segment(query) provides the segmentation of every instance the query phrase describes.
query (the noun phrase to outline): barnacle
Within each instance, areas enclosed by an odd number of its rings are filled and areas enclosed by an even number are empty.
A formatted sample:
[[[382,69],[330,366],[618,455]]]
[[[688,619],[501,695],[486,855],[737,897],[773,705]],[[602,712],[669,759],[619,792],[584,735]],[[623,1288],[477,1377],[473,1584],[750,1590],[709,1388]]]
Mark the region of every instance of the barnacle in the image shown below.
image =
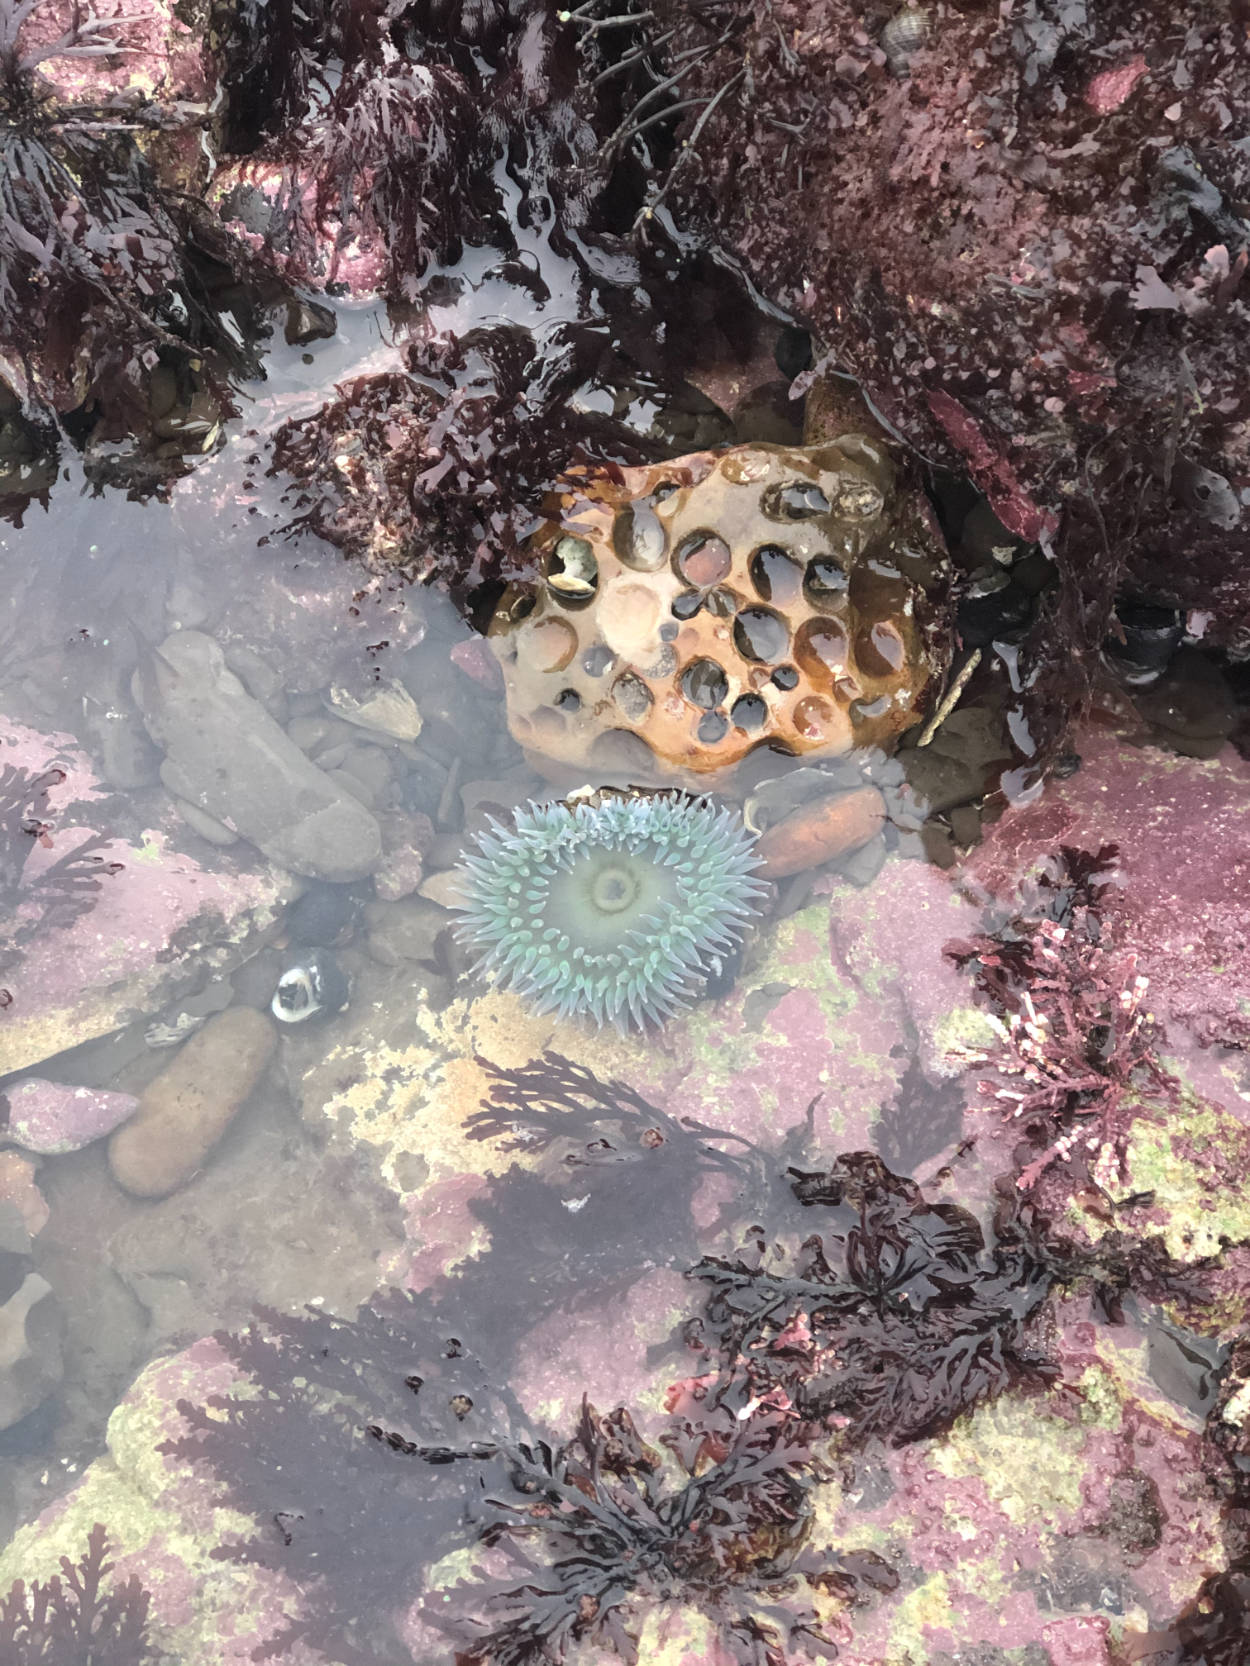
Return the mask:
[[[532,999],[539,1011],[611,1022],[621,1030],[660,1022],[696,995],[722,955],[735,948],[765,886],[752,875],[759,862],[740,819],[723,809],[680,795],[633,796],[599,793],[580,803],[533,803],[516,813],[511,827],[494,822],[460,866],[461,940],[481,951],[481,963],[502,985]]]

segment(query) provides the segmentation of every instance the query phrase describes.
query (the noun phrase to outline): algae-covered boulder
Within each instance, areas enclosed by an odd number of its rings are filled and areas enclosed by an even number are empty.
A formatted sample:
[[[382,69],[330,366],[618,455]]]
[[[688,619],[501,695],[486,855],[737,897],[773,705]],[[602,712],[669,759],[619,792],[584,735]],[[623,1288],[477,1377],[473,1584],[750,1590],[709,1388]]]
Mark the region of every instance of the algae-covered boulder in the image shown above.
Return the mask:
[[[1107,1104],[1106,1155],[1061,1145],[1040,1168],[998,1090],[1026,1054],[956,942],[990,956],[1026,873],[1062,841],[1100,841],[1099,791],[1127,765],[1118,749],[1090,747],[1089,780],[1058,795],[1050,823],[1033,806],[1005,815],[981,856],[982,890],[915,863],[891,862],[868,890],[833,880],[796,912],[760,925],[732,986],[645,1038],[587,1032],[466,979],[452,998],[426,956],[360,962],[351,1007],[279,1043],[304,1123],[398,1199],[405,1235],[381,1271],[393,1288],[352,1317],[276,1315],[232,1354],[208,1342],[148,1369],[112,1417],[106,1455],[0,1559],[0,1579],[48,1573],[102,1521],[116,1544],[119,1578],[134,1571],[151,1589],[153,1635],[179,1666],[244,1659],[265,1642],[276,1660],[302,1661],[299,1622],[331,1661],[354,1614],[421,1663],[478,1644],[500,1614],[537,1636],[566,1616],[569,1666],[607,1666],[613,1634],[569,1571],[590,1508],[646,1495],[661,1549],[636,1558],[624,1526],[615,1613],[651,1666],[729,1661],[745,1635],[798,1659],[813,1625],[846,1666],[989,1659],[1002,1666],[1111,1666],[1162,1632],[1228,1564],[1224,1457],[1242,1439],[1244,1368],[1224,1353],[1244,1323],[1250,1280],[1247,1125],[1224,1073],[1207,1074],[1180,1006],[1168,1006],[1166,1056],[1148,1026]],[[1113,998],[1122,950],[1166,971],[1173,948],[1149,935],[1159,898],[1136,899],[1155,829],[1127,821],[1122,886],[1096,892]],[[554,1512],[535,1497],[564,1463],[582,1466]],[[734,1480],[743,1440],[776,1493]],[[1055,1132],[1080,1119],[1061,1095],[1036,1114]],[[1183,907],[1192,865],[1177,861],[1172,907]],[[759,1518],[759,1498],[784,1499],[790,1516]]]
[[[135,1575],[150,1597],[148,1626],[156,1658],[191,1666],[220,1662],[240,1666],[298,1610],[298,1594],[290,1583],[272,1572],[214,1558],[213,1550],[256,1532],[257,1523],[221,1501],[217,1479],[161,1452],[162,1444],[186,1432],[177,1407],[183,1399],[199,1406],[238,1385],[238,1373],[215,1343],[205,1340],[177,1356],[147,1367],[109,1418],[106,1453],[94,1461],[74,1489],[21,1529],[0,1555],[0,1593],[17,1580],[45,1580],[59,1570],[62,1556],[77,1564],[95,1524],[104,1524],[115,1584]],[[282,1657],[296,1666],[312,1661],[308,1652],[298,1648]]]
[[[27,1069],[158,1009],[211,973],[227,972],[254,951],[297,889],[289,875],[264,863],[242,861],[232,852],[190,855],[183,829],[162,809],[160,821],[130,837],[114,830],[133,823],[133,809],[102,791],[91,762],[71,735],[42,732],[0,719],[0,770],[6,802],[0,808],[15,861],[0,860],[0,981],[4,982],[0,1074]],[[31,823],[38,824],[40,837],[31,838]]]

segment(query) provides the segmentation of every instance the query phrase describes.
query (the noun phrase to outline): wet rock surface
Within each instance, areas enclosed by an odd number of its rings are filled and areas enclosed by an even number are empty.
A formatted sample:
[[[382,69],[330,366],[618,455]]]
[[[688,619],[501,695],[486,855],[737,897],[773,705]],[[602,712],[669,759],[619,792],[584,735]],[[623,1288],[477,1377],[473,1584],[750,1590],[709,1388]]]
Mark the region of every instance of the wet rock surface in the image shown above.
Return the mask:
[[[1062,703],[1086,693],[1092,656],[1126,574],[1145,600],[1213,610],[1218,642],[1242,651],[1250,615],[1244,576],[1248,530],[1245,390],[1237,382],[1235,344],[1245,327],[1245,154],[1235,112],[1248,100],[1242,26],[1217,4],[1199,6],[1180,40],[1150,4],[1061,10],[1033,0],[1007,17],[980,7],[864,11],[844,0],[729,22],[672,3],[659,6],[653,27],[682,98],[718,103],[683,116],[687,135],[699,124],[698,167],[678,151],[670,188],[828,348],[827,369],[855,376],[881,416],[925,455],[972,475],[1011,534],[1053,547],[1065,596],[1061,645],[1052,618],[1033,639],[1052,687],[1035,686],[1036,740],[1063,727]],[[924,22],[902,60],[890,36],[909,19]],[[1202,394],[1198,402],[1178,394],[1181,354]],[[1115,511],[1127,492],[1136,505],[1131,529]]]
[[[144,662],[135,676],[134,695],[149,732],[166,753],[161,775],[169,790],[231,827],[279,865],[307,877],[343,881],[363,877],[376,863],[382,850],[377,822],[359,802],[308,760],[227,667],[220,647],[202,632],[174,632]]]
[[[8,1429],[39,1407],[60,1382],[62,1373],[61,1335],[63,1322],[50,1284],[35,1272],[27,1272],[18,1285],[0,1304],[0,1431]]]
[[[139,1101],[131,1095],[71,1086],[30,1077],[8,1084],[0,1093],[0,1110],[7,1101],[7,1120],[0,1124],[0,1134],[28,1151],[50,1155],[73,1151],[107,1135],[136,1112]]]
[[[8,767],[36,777],[58,776],[38,799],[35,818],[44,833],[35,840],[15,816],[11,834],[23,862],[12,879],[0,879],[0,909],[16,909],[17,929],[5,934],[3,975],[7,996],[0,1067],[6,1074],[29,1069],[72,1048],[126,1027],[136,1015],[156,1009],[252,954],[297,886],[283,873],[225,858],[208,866],[180,849],[181,842],[165,824],[167,805],[155,803],[151,822],[136,819],[120,802],[101,793],[89,761],[70,735],[7,722],[0,726],[0,757]],[[128,836],[113,831],[120,819]]]
[[[1175,1046],[1214,1066],[1223,1049],[1240,1049],[1248,1037],[1245,997],[1250,981],[1244,902],[1250,880],[1250,767],[1227,746],[1212,762],[1173,756],[1092,732],[1080,742],[1081,767],[1067,780],[1053,784],[1040,802],[1003,820],[972,859],[972,872],[991,888],[1010,884],[1025,870],[1042,840],[1096,848],[1105,842],[1118,845],[1120,880],[1108,898],[1108,910],[1150,981],[1150,1002]]]
[[[311,152],[381,93],[419,147],[433,111],[461,185],[517,183],[480,100],[455,102],[489,72],[495,116],[537,99],[575,159],[595,144],[590,106],[570,97],[573,43],[619,113],[668,72],[631,23],[615,56],[592,5],[558,30],[521,7],[441,9],[427,66],[404,23],[333,43],[335,85],[307,94],[326,41],[305,40],[284,83],[260,35],[222,46],[237,56],[214,115],[316,235],[273,253],[419,299],[420,323],[339,315],[369,346],[345,359],[316,305],[285,310],[289,340],[254,385],[257,435],[219,426],[222,390],[169,341],[141,374],[62,385],[109,408],[88,448],[92,470],[125,480],[133,460],[117,437],[123,384],[145,408],[156,452],[205,458],[193,490],[174,492],[177,535],[140,577],[92,541],[127,511],[55,523],[71,559],[17,548],[2,619],[4,696],[132,795],[19,839],[23,887],[56,865],[78,829],[105,837],[129,888],[124,928],[104,884],[80,924],[42,919],[0,1019],[19,1063],[107,1094],[166,1097],[179,1069],[218,1127],[246,1048],[195,1053],[245,1007],[256,1026],[281,974],[326,953],[345,970],[351,1003],[275,1036],[274,1062],[188,1179],[172,1115],[149,1153],[179,1188],[134,1199],[116,1185],[102,1145],[0,1161],[21,1279],[40,1278],[67,1328],[63,1371],[15,1431],[0,1588],[80,1555],[88,1527],[107,1522],[119,1561],[150,1590],[159,1652],[178,1663],[354,1657],[331,1633],[292,1635],[328,1587],[387,1660],[442,1659],[466,1643],[431,1630],[421,1585],[452,1607],[485,1566],[529,1625],[535,1586],[567,1575],[540,1514],[525,1517],[534,1569],[475,1542],[420,1492],[429,1417],[441,1447],[524,1437],[557,1452],[592,1415],[627,1401],[645,1460],[602,1447],[598,1471],[559,1503],[574,1518],[615,1466],[672,1502],[690,1436],[673,1422],[709,1357],[694,1323],[717,1324],[687,1274],[701,1256],[741,1259],[744,1284],[872,1233],[855,1206],[798,1200],[793,1169],[874,1148],[926,1201],[906,1219],[941,1240],[941,1301],[913,1282],[896,1300],[894,1245],[869,1258],[871,1297],[855,1307],[905,1331],[1024,1244],[1090,1269],[1005,1334],[996,1312],[953,1371],[994,1352],[1039,1371],[967,1405],[919,1445],[858,1446],[845,1429],[823,1430],[804,1531],[825,1583],[810,1598],[848,1666],[1115,1666],[1188,1649],[1176,1615],[1206,1601],[1201,1578],[1236,1562],[1218,1439],[1244,1447],[1246,971],[1236,915],[1244,864],[1227,690],[1188,650],[1141,703],[1143,724],[1190,760],[1135,745],[1119,732],[1078,741],[1082,764],[1038,801],[1007,810],[972,867],[957,866],[980,832],[987,769],[1027,799],[1051,734],[1026,708],[1035,691],[1052,718],[1105,638],[1127,539],[1140,583],[1163,600],[1211,598],[1210,642],[1236,647],[1244,615],[1241,575],[1222,566],[1242,486],[1227,337],[1240,324],[1239,176],[1213,142],[1229,35],[1223,16],[1162,42],[1157,18],[1018,5],[1012,16],[659,6],[689,106],[683,179],[719,196],[726,232],[778,294],[860,375],[880,416],[931,456],[972,470],[999,512],[953,485],[962,647],[981,646],[997,677],[939,730],[914,796],[948,818],[950,872],[886,856],[917,853],[923,816],[897,779],[861,864],[794,881],[709,997],[643,1047],[534,1019],[448,951],[451,864],[487,816],[505,814],[535,786],[504,731],[495,662],[426,592],[384,596],[314,553],[308,524],[383,570],[534,581],[513,536],[577,453],[627,467],[725,438],[794,444],[797,404],[682,266],[678,324],[647,309],[656,268],[610,248],[634,339],[652,334],[671,378],[697,336],[719,344],[716,409],[607,364],[580,230],[558,257],[581,292],[578,322],[554,293],[545,205],[498,268],[437,272],[369,220],[376,207],[416,239],[457,219],[421,166],[390,176],[396,195],[354,156],[312,217]],[[1066,1148],[1022,1187],[1024,1155],[1005,1104],[980,1086],[1002,1037],[970,975],[943,952],[1019,907],[1020,880],[1060,843],[1123,845],[1124,882],[1101,905],[1108,955],[1136,954],[1178,1086],[1125,1098],[1110,1155]],[[785,1528],[756,1538],[739,1497],[691,1513],[683,1569],[698,1569],[627,1610],[642,1660],[740,1666],[773,1646],[725,1615],[774,1621],[810,1599]],[[775,552],[731,608],[709,538],[681,573],[712,629],[755,667],[775,652],[783,582]],[[130,696],[171,631],[218,647],[183,669],[207,687],[211,747],[188,710],[162,739],[167,780]],[[481,1119],[484,1099],[541,1064],[545,1047],[642,1096],[570,1110],[554,1075]],[[189,84],[106,54],[53,66],[65,97],[131,76],[160,99]],[[857,789],[832,770],[788,807],[791,852],[834,824]],[[278,1362],[255,1344],[246,1367],[201,1340],[273,1304]],[[385,1332],[339,1325],[378,1283],[421,1299]],[[746,1360],[803,1379],[800,1319]],[[690,1552],[723,1507],[733,1527],[727,1582]],[[141,249],[161,329],[213,331],[165,309],[181,290]],[[298,484],[279,510],[262,481],[274,428]],[[702,743],[721,740],[714,674],[690,682]],[[570,1610],[569,1666],[618,1657]],[[345,182],[362,186],[351,246],[332,237]],[[557,569],[573,612],[591,571],[576,550]],[[313,877],[306,899],[248,844],[274,838],[281,870]],[[394,1443],[364,1435],[384,1380]],[[1106,226],[1090,177],[1120,156]],[[171,135],[198,168],[217,130]],[[863,213],[863,182],[897,197],[898,214]],[[711,146],[732,117],[733,187]],[[249,741],[231,786],[254,817],[212,794]],[[744,1399],[742,1428],[790,1413]],[[2,394],[5,457],[38,432],[18,433]],[[90,230],[101,176],[83,171]]]
[[[531,1018],[516,1001],[482,992],[447,955],[448,914],[429,893],[388,901],[375,875],[345,886],[318,880],[274,917],[261,952],[96,1043],[74,1080],[138,1097],[177,1062],[188,1025],[212,1025],[223,1001],[244,1002],[261,1023],[280,972],[324,948],[351,973],[350,1006],[279,1034],[272,1068],[191,1180],[162,1199],[130,1199],[111,1178],[102,1146],[47,1158],[38,1181],[53,1211],[33,1257],[66,1316],[65,1376],[36,1412],[64,1463],[21,1457],[10,1516],[29,1521],[0,1561],[0,1580],[51,1572],[97,1519],[108,1521],[129,1570],[152,1588],[159,1644],[178,1661],[244,1660],[264,1641],[301,1666],[301,1645],[277,1638],[314,1590],[295,1561],[323,1520],[351,1566],[377,1565],[378,1493],[355,1511],[336,1445],[310,1442],[298,1403],[281,1400],[291,1445],[254,1447],[285,1466],[255,1509],[205,1468],[154,1447],[195,1427],[196,1409],[236,1377],[196,1342],[213,1325],[242,1326],[257,1299],[293,1318],[313,1298],[345,1316],[378,1285],[407,1285],[429,1301],[418,1339],[499,1348],[460,1391],[482,1406],[501,1382],[523,1396],[544,1440],[568,1440],[588,1391],[601,1412],[627,1399],[652,1447],[671,1426],[664,1399],[695,1372],[682,1329],[699,1310],[698,1283],[683,1276],[702,1254],[736,1255],[744,1222],[765,1222],[786,1265],[823,1216],[788,1197],[786,1172],[874,1146],[932,1202],[971,1210],[989,1240],[996,1178],[1013,1173],[1013,1130],[978,1087],[994,1035],[970,979],[942,951],[981,926],[976,880],[1010,894],[1023,867],[1063,842],[1102,839],[1099,802],[1128,797],[1135,770],[1163,810],[1124,818],[1157,891],[1168,823],[1185,826],[1190,800],[1235,879],[1237,792],[1222,761],[1183,760],[1095,734],[1077,742],[1084,765],[1035,805],[1008,812],[991,832],[986,867],[970,880],[892,858],[866,888],[826,875],[766,924],[714,995],[643,1047]],[[829,1566],[844,1548],[887,1565],[894,1588],[858,1586],[863,1602],[829,1609],[845,1660],[974,1658],[1042,1666],[1166,1625],[1227,1556],[1185,1358],[1200,1344],[1213,1371],[1246,1306],[1236,1048],[1184,1050],[1186,1028],[1168,1008],[1169,1063],[1186,1075],[1180,1103],[1137,1110],[1120,1190],[1062,1223],[1065,1254],[1098,1254],[1112,1270],[1124,1239],[1158,1238],[1212,1296],[1206,1313],[1177,1297],[1112,1327],[1083,1285],[1030,1342],[1058,1367],[1059,1379],[1026,1398],[1011,1388],[922,1445],[876,1456],[857,1450],[821,1488],[810,1542]],[[387,854],[420,853],[420,887],[438,891],[470,831],[534,791],[501,729],[499,698],[454,668],[440,640],[426,664],[392,662],[424,718],[416,742],[364,731],[325,709],[330,686],[367,693],[367,679],[309,664],[303,647],[279,685],[248,664],[248,698],[283,712],[291,741],[376,792]],[[527,1070],[550,1045],[645,1096],[647,1113],[587,1118],[543,1145],[524,1105],[506,1108],[492,1133],[473,1121],[499,1070]],[[641,1636],[720,1659],[724,1630],[701,1606],[663,1602],[639,1610]],[[759,793],[787,815],[857,785],[828,765],[809,783],[776,759]],[[723,1130],[764,1189],[735,1169],[689,1171],[688,1118]],[[287,1562],[279,1572],[213,1557],[224,1541],[258,1534]],[[1214,884],[1214,855],[1171,875],[1178,919]],[[144,1375],[115,1417],[108,1455],[97,1452],[100,1418],[157,1348],[184,1350]],[[295,1499],[305,1522],[272,1524],[316,1470],[333,1477],[329,1500]],[[394,1623],[424,1660],[446,1649],[405,1612]],[[486,1552],[465,1543],[433,1579],[468,1577]],[[39,1214],[29,1160],[10,1152],[14,1192]],[[358,1344],[336,1332],[331,1352],[355,1381]],[[1197,1339],[1161,1365],[1161,1325]],[[482,1428],[463,1407],[447,1412],[450,1442]],[[361,1608],[389,1627],[399,1585]],[[383,1490],[416,1461],[384,1448]],[[400,1380],[397,1430],[409,1438],[412,1392]],[[233,864],[239,852],[194,846],[203,862]],[[489,704],[464,717],[460,689]],[[570,1660],[612,1658],[580,1643]],[[407,1504],[407,1522],[442,1520]],[[1055,803],[1062,819],[1030,821]]]
[[[18,1443],[7,1462],[13,1497],[0,1500],[5,1535],[72,1485],[76,1468],[96,1451],[107,1416],[149,1358],[190,1344],[216,1325],[243,1325],[258,1302],[292,1310],[313,1299],[348,1312],[379,1282],[378,1261],[399,1238],[393,1204],[357,1161],[327,1157],[301,1129],[276,1092],[254,1095],[193,1181],[164,1200],[131,1200],[114,1182],[101,1144],[44,1164],[40,1196],[27,1172],[33,1159],[0,1152],[0,1222],[6,1194],[31,1202],[19,1248],[52,1290],[63,1320],[65,1376],[39,1412],[45,1434],[51,1430],[59,1460],[48,1464],[37,1440]],[[141,1060],[123,1070],[122,1080],[137,1091],[137,1073],[153,1066]],[[5,1168],[21,1163],[23,1175]]]
[[[28,1238],[36,1236],[48,1220],[48,1206],[36,1180],[38,1160],[12,1150],[0,1151],[0,1217],[4,1221],[5,1247],[24,1251],[24,1243],[9,1243],[8,1238],[20,1229]]]

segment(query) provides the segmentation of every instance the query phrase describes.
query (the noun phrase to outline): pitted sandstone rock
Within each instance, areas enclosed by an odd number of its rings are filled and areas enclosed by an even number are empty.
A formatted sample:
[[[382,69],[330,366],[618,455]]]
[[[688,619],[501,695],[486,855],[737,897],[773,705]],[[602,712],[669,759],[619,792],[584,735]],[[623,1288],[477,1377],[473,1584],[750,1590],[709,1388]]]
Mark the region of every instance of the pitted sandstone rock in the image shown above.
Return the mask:
[[[760,745],[813,759],[835,757],[863,747],[890,748],[901,733],[923,719],[950,656],[943,608],[947,564],[921,494],[903,486],[885,444],[863,434],[848,434],[809,450],[757,443],[633,469],[601,469],[574,475],[532,540],[542,564],[541,581],[507,591],[490,629],[503,668],[511,730],[539,768],[627,769],[634,781],[700,778],[730,770]]]

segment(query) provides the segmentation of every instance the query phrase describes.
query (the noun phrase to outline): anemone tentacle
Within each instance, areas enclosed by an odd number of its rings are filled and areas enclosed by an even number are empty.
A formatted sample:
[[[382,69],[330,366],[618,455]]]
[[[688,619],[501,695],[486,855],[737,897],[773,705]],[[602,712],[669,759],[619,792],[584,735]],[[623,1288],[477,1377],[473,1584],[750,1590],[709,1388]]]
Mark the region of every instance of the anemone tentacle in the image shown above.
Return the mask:
[[[532,1001],[539,1012],[586,1017],[622,1030],[662,1022],[696,996],[711,965],[737,945],[766,888],[753,874],[761,861],[740,818],[703,800],[666,794],[647,797],[602,796],[585,803],[533,802],[515,813],[512,827],[492,819],[458,869],[460,895],[458,937],[480,955],[474,967]]]

